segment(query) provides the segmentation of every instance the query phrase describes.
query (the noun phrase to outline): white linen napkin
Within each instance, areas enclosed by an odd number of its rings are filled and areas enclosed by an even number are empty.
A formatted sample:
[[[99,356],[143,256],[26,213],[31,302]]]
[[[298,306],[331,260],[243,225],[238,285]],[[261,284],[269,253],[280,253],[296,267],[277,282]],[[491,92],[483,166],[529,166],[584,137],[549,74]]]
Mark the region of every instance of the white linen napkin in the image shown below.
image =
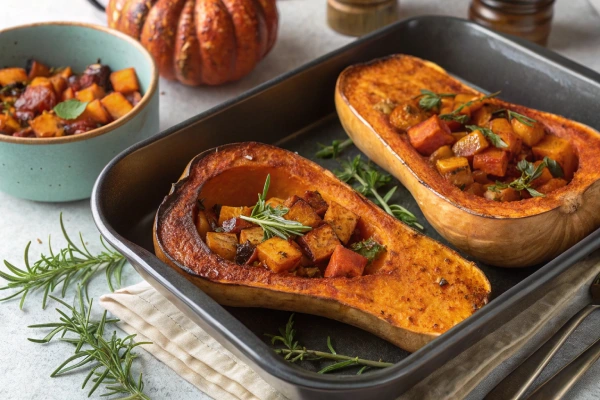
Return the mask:
[[[286,398],[270,386],[256,373],[185,316],[147,283],[144,282],[100,297],[100,304],[106,309],[121,320],[120,327],[129,334],[138,334],[137,340],[154,342],[144,348],[197,388],[216,399],[258,399],[277,400]],[[471,398],[480,399],[503,378],[530,352],[538,347],[575,313],[590,300],[589,285],[600,270],[600,250],[576,264],[556,279],[550,289],[538,300],[497,331],[487,336],[416,385],[400,398],[408,400],[419,399]]]

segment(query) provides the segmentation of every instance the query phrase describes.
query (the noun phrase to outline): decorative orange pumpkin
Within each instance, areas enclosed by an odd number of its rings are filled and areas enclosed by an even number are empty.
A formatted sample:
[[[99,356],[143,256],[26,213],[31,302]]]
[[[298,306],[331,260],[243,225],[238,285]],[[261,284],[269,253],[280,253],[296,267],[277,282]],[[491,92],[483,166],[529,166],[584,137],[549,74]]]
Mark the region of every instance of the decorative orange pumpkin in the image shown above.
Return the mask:
[[[251,72],[257,63],[268,53],[275,43],[278,27],[278,15],[275,0],[110,0],[106,9],[108,25],[127,34],[140,41],[153,56],[159,69],[161,76],[168,79],[175,79],[187,85],[217,85],[236,80]]]

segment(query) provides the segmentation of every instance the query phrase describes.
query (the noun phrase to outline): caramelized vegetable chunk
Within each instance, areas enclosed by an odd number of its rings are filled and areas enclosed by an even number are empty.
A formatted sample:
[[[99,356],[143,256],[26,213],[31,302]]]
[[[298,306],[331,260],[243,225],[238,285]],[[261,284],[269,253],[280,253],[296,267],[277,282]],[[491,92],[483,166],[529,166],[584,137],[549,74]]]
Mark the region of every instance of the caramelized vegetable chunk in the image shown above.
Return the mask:
[[[95,83],[87,87],[76,92],[75,96],[79,101],[84,102],[90,102],[96,99],[102,99],[105,95],[104,89]]]
[[[25,82],[28,78],[25,69],[21,68],[5,68],[0,70],[0,86],[4,86],[12,84],[19,82]]]
[[[454,157],[436,161],[436,167],[438,171],[444,178],[448,180],[454,185],[460,187],[465,187],[473,183],[473,177],[472,177],[468,159],[464,157]]]
[[[328,205],[322,197],[318,191],[305,191],[303,198],[315,211],[320,217],[324,216],[328,208]]]
[[[510,122],[506,119],[502,118],[498,118],[490,121],[490,129],[502,139],[506,143],[508,147],[502,150],[508,151],[511,155],[515,155],[520,153],[522,148],[522,141],[520,137],[515,134],[512,127]]]
[[[64,128],[62,127],[61,120],[56,115],[49,113],[45,112],[40,115],[34,119],[29,122],[30,125],[34,132],[37,137],[47,138],[48,137],[59,137],[64,135]]]
[[[21,130],[20,124],[11,116],[7,114],[0,114],[0,134],[10,135],[20,130]]]
[[[237,218],[242,215],[246,216],[250,216],[252,211],[252,207],[243,207],[245,206],[238,207],[222,206],[220,212],[218,220],[218,223],[221,227],[225,221],[233,218]]]
[[[25,91],[15,103],[15,108],[19,111],[29,111],[35,113],[39,113],[50,110],[57,104],[57,97],[53,89],[43,86],[28,86]]]
[[[224,231],[228,233],[240,233],[244,229],[251,228],[249,227],[255,226],[251,222],[235,217],[237,218],[232,218],[224,221],[222,225]]]
[[[481,184],[477,182],[474,182],[466,187],[464,191],[465,192],[473,194],[477,196],[483,196],[487,189]]]
[[[297,196],[293,196],[287,200],[286,199],[285,206],[289,209],[288,213],[283,216],[285,219],[290,220],[297,221],[303,225],[312,227],[316,227],[320,224],[322,220],[311,206],[305,201],[301,198]]]
[[[485,198],[489,200],[504,202],[517,201],[521,199],[519,192],[518,192],[511,188],[504,188],[506,189],[501,189],[497,191],[487,190],[484,195]]]
[[[569,141],[565,139],[552,135],[546,135],[537,145],[532,148],[533,154],[537,159],[541,159],[546,156],[558,162],[562,168],[564,173],[564,177],[568,180],[572,179],[575,170],[577,166],[577,159],[573,147]]]
[[[520,137],[527,146],[532,147],[536,145],[543,138],[545,134],[543,125],[538,122],[533,123],[533,127],[523,123],[514,117],[510,122],[512,127],[515,134]]]
[[[435,165],[438,160],[454,157],[454,154],[451,147],[447,145],[441,147],[434,152],[433,152],[429,158],[430,162]]]
[[[29,60],[28,63],[28,78],[31,80],[37,77],[47,77],[50,75],[50,71],[48,67],[42,63],[38,61],[34,60]]]
[[[239,241],[241,245],[242,244],[248,242],[249,242],[255,246],[259,244],[263,241],[264,233],[263,229],[258,226],[245,229],[243,229],[240,233]]]
[[[567,185],[567,181],[563,179],[559,178],[552,178],[547,182],[536,189],[539,192],[543,194],[547,194],[558,189],[563,187]]]
[[[136,91],[135,92],[129,93],[126,95],[126,99],[135,107],[142,99],[142,96],[140,92]]]
[[[62,92],[62,96],[61,100],[64,101],[74,98],[75,94],[72,88],[67,88]]]
[[[59,75],[56,75],[49,78],[48,78],[53,87],[56,94],[58,95],[64,92],[67,88],[67,83],[66,79]]]
[[[492,115],[492,110],[489,105],[485,105],[480,108],[472,113],[471,121],[474,125],[481,126],[485,126],[491,121]]]
[[[66,67],[57,71],[53,76],[60,76],[64,78],[66,81],[72,75],[72,71],[71,67]]]
[[[241,265],[249,265],[258,260],[258,250],[254,245],[249,242],[245,242],[237,247],[235,259],[236,264]]]
[[[543,185],[549,181],[553,179],[553,177],[549,169],[545,167],[542,171],[541,175],[536,179],[531,182],[531,186],[535,188],[539,187]],[[535,167],[539,166],[542,162],[541,160],[534,162]]]
[[[109,85],[110,81],[109,79],[111,71],[107,65],[97,63],[88,66],[81,77],[79,78],[78,83],[81,88],[86,88],[94,84],[98,85],[100,87],[105,91],[109,91],[110,87]]]
[[[491,183],[491,182],[488,178],[486,172],[481,170],[475,169],[472,173],[473,178],[476,183],[484,184]]]
[[[275,273],[285,272],[293,269],[297,267],[302,257],[302,252],[288,241],[278,237],[274,237],[261,243],[257,246],[258,254],[258,259],[262,262]]]
[[[205,212],[201,210],[201,211],[198,212],[196,219],[196,225],[197,231],[200,236],[202,240],[206,241],[206,236],[210,229],[211,228],[207,218]]]
[[[364,269],[368,262],[367,258],[339,244],[335,249],[324,273],[324,278],[343,277],[354,278],[352,277],[362,276]]]
[[[340,242],[332,227],[328,224],[323,225],[310,231],[298,239],[298,243],[302,248],[307,256],[315,263],[319,263],[328,259],[334,251],[336,246],[340,244]]]
[[[115,91],[125,94],[138,91],[140,90],[140,88],[136,74],[135,69],[133,68],[128,68],[117,71],[110,74],[110,81]]]
[[[476,154],[480,153],[490,146],[486,138],[480,130],[475,130],[464,137],[457,142],[453,145],[452,150],[456,156],[465,157],[471,157]]]
[[[221,257],[227,260],[233,261],[236,255],[237,247],[238,242],[236,234],[228,233],[208,232],[206,235],[206,243],[210,250]]]
[[[43,86],[57,93],[54,87],[49,78],[43,77],[36,77],[30,82],[29,86],[34,87],[39,86]]]
[[[430,156],[437,149],[442,146],[454,143],[454,139],[450,133],[450,129],[448,127],[437,115],[433,115],[432,117],[408,129],[408,137],[411,144],[419,153],[426,156]]]
[[[347,244],[354,231],[360,217],[353,212],[342,206],[335,201],[331,201],[328,209],[325,215],[324,220],[330,224],[340,241],[344,244]]]
[[[112,117],[114,119],[118,119],[130,112],[134,108],[121,93],[117,92],[112,92],[100,100],[102,104]]]
[[[509,161],[507,152],[497,148],[488,148],[485,152],[475,155],[473,159],[473,168],[480,170],[488,174],[500,177],[504,176],[506,173]]]
[[[108,124],[112,119],[108,112],[104,108],[101,103],[100,100],[96,99],[88,103],[85,110],[79,118],[90,118],[95,121],[101,124]]]
[[[280,198],[272,197],[266,201],[266,205],[270,205],[271,207],[275,208],[278,206],[283,206],[285,201],[285,200]]]
[[[395,127],[402,130],[406,131],[411,127],[422,122],[427,118],[427,114],[426,114],[420,109],[418,105],[412,102],[402,104],[394,108],[390,115],[390,123]]]

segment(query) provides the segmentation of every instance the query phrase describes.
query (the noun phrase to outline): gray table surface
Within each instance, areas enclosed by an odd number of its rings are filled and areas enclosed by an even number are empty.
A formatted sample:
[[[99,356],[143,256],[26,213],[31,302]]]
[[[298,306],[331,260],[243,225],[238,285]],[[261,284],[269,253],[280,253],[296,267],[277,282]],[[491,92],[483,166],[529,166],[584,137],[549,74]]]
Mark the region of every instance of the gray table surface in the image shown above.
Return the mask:
[[[212,107],[278,75],[350,42],[354,39],[340,35],[329,29],[325,22],[325,0],[280,0],[278,4],[280,12],[280,33],[276,47],[254,72],[240,82],[216,88],[190,88],[160,79],[161,129],[167,128],[183,120]],[[23,311],[19,311],[17,302],[0,304],[0,399],[74,399],[86,397],[86,392],[79,390],[83,377],[78,373],[51,380],[48,375],[70,354],[66,344],[38,345],[25,340],[37,334],[26,326],[57,319],[52,305],[45,311],[39,307],[41,294],[31,295]],[[88,201],[54,204],[40,203],[18,200],[0,192],[0,257],[22,266],[23,248],[31,240],[32,258],[47,250],[48,235],[52,235],[56,247],[64,245],[58,223],[59,213],[63,212],[66,225],[74,235],[80,230],[93,249],[97,249],[98,233],[93,222]],[[590,68],[600,71],[600,0],[558,0],[555,9],[555,18],[549,44],[550,48]],[[1,0],[0,29],[32,22],[65,20],[105,24],[104,15],[89,6],[85,0]],[[202,399],[209,398],[141,349],[141,364],[145,373],[146,392],[154,399]],[[463,17],[467,15],[468,0],[401,0],[402,17],[430,14],[443,14]],[[600,379],[587,379],[571,391],[571,398],[590,399],[600,397]],[[577,337],[567,343],[564,354],[576,354],[590,338]],[[90,284],[90,296],[96,297],[108,291],[103,279],[98,279]],[[125,284],[133,284],[141,279],[128,267],[125,277]],[[600,368],[595,368],[589,373],[599,375]],[[597,317],[589,323],[598,323]]]

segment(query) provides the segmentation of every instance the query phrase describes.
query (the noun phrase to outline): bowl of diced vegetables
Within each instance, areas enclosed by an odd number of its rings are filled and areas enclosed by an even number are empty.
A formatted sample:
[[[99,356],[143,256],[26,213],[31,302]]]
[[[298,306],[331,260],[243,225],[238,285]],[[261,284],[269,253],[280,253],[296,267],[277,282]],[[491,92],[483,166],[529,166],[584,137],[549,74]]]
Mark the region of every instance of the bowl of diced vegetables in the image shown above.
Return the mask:
[[[24,199],[55,202],[84,199],[90,196],[95,180],[105,165],[122,150],[158,132],[159,126],[158,74],[151,55],[135,40],[121,33],[104,27],[87,24],[57,22],[26,25],[0,31],[0,191]]]

